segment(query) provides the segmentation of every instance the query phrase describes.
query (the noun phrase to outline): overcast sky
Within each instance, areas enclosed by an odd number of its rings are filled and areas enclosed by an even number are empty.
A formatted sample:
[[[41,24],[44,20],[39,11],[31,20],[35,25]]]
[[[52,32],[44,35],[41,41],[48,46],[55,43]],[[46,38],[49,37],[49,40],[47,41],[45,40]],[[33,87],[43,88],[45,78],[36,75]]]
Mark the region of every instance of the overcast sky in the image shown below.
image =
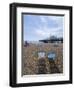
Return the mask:
[[[54,35],[58,37],[63,37],[63,33],[64,29],[63,31],[64,20],[64,16],[51,16],[37,15],[25,15],[24,13],[23,18],[23,37],[25,42],[25,40],[32,41],[36,41],[44,39],[49,37],[53,35]]]

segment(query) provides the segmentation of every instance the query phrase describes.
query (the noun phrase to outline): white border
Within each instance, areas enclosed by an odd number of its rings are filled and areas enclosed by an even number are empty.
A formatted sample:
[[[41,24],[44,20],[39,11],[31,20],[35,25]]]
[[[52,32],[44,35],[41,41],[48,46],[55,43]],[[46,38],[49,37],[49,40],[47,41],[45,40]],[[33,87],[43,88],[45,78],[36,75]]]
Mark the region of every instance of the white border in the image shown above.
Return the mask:
[[[54,81],[62,81],[69,80],[69,11],[67,10],[61,10],[57,9],[59,10],[49,9],[44,9],[38,8],[40,9],[34,8],[28,8],[24,7],[26,8],[18,7],[17,10],[17,83],[24,83],[39,82],[45,82],[49,81],[47,82],[51,81],[49,82]],[[22,57],[21,53],[22,47],[21,49],[22,38],[21,34],[22,35],[21,27],[22,29],[21,20],[21,15],[22,11],[24,14],[24,12],[29,13],[27,12],[32,13],[41,13],[56,14],[64,14],[65,16],[65,22],[64,20],[65,23],[63,27],[64,29],[64,43],[63,47],[64,45],[63,49],[64,47],[63,54],[63,61],[64,61],[63,65],[64,69],[64,73],[62,74],[58,74],[50,75],[46,74],[48,75],[26,75],[22,77],[21,74],[21,69],[22,71],[21,67],[22,69],[21,64],[22,66],[21,61],[21,55]]]

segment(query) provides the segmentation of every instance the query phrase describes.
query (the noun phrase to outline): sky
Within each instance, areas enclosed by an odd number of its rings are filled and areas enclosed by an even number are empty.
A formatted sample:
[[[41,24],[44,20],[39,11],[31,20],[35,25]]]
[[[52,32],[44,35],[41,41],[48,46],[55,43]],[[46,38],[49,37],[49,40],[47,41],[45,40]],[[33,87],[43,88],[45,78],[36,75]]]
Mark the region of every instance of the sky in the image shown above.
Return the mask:
[[[44,15],[25,15],[24,13],[23,18],[23,40],[26,41],[35,41],[42,40],[54,35],[55,36],[59,37],[63,37],[63,33],[64,29],[63,27],[64,23],[64,16],[50,16],[46,15],[48,16]]]

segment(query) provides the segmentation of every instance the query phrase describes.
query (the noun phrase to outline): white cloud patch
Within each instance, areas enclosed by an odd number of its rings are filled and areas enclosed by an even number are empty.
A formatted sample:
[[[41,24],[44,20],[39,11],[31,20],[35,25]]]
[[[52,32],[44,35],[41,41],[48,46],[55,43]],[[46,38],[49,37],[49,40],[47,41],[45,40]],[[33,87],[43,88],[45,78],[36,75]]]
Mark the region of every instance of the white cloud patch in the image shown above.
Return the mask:
[[[37,28],[35,28],[35,34],[38,35],[38,36],[44,38],[42,37],[46,38],[52,36],[50,35],[54,35],[58,37],[62,37],[63,35],[63,28],[62,24],[65,23],[63,21],[63,17],[53,16],[41,16],[39,17],[42,23],[42,26],[38,25],[40,26]],[[52,21],[58,24],[59,25],[55,28],[54,26],[51,28],[47,26],[48,20],[50,23],[50,20],[54,20]],[[52,24],[53,24],[53,23],[52,22]]]
[[[40,19],[42,23],[47,23],[46,16],[42,17],[44,16],[40,16]]]
[[[45,27],[41,29],[42,28],[39,28],[35,29],[35,34],[42,39],[45,38],[47,38],[51,36],[52,35],[60,37],[62,37],[63,32],[59,30],[61,30],[61,27],[55,28],[50,29],[50,28]]]
[[[60,16],[62,17],[56,16],[51,16],[46,18],[48,18],[48,20],[52,20],[57,24],[59,25],[57,26],[63,26],[60,24],[63,24],[64,17]]]
[[[36,29],[36,33],[38,36],[45,37],[47,36],[51,33],[49,32],[44,32],[47,30],[42,30],[38,29],[37,31]]]

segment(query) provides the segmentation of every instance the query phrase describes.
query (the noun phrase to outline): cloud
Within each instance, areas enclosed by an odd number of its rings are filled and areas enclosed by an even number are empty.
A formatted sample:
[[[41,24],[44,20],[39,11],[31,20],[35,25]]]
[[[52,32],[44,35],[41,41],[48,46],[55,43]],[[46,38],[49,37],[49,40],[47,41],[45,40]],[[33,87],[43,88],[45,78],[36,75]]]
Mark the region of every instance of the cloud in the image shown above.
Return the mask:
[[[35,33],[38,37],[42,38],[46,38],[52,36],[50,35],[54,35],[58,37],[62,37],[63,35],[61,28],[62,29],[61,27],[56,28],[52,28],[44,27],[45,28],[40,29],[42,28],[37,28],[35,29]]]
[[[64,17],[60,16],[39,16],[39,18],[41,22],[41,23],[43,26],[47,26],[48,27],[49,25],[49,28],[58,27],[56,26],[61,27],[62,27],[63,22],[64,24],[63,20],[64,22]]]
[[[64,18],[63,16],[51,16],[46,18],[48,18],[48,20],[51,20],[57,24],[59,25],[57,26],[63,26],[60,24],[63,24]]]
[[[64,17],[56,16],[41,16],[40,18],[42,22],[42,26],[43,24],[42,28],[41,26],[37,29],[35,29],[39,31],[36,31],[37,34],[42,36],[47,37],[53,35],[54,35],[58,37],[62,37],[63,35],[63,25],[64,21],[63,23]],[[50,23],[49,27],[48,24],[48,23]],[[54,25],[55,22],[56,28]],[[52,28],[51,26],[52,24]]]
[[[38,31],[36,28],[36,33],[38,36],[45,37],[49,35],[50,33],[51,32],[47,33],[49,32],[44,32],[47,30],[42,30],[38,29]]]
[[[39,17],[42,23],[47,23],[47,21],[46,16],[41,16]]]

